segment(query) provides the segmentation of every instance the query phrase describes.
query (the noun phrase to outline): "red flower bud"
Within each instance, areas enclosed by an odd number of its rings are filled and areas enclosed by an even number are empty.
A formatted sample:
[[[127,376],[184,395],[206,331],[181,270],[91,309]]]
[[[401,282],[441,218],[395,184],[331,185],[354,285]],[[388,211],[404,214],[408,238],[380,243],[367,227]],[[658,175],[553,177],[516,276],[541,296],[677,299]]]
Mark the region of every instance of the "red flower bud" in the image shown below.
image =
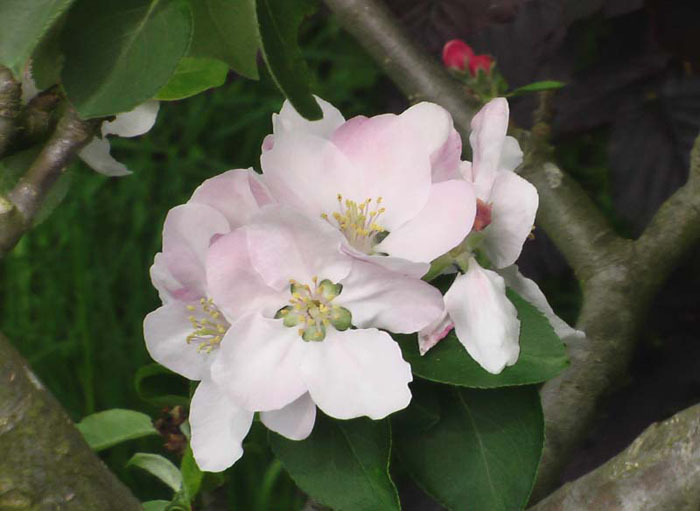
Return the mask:
[[[469,59],[468,63],[469,71],[472,76],[476,76],[479,69],[482,69],[485,73],[490,74],[494,59],[488,55],[475,55]]]
[[[473,225],[472,230],[477,232],[482,230],[486,228],[491,223],[492,219],[492,206],[488,204],[480,199],[477,199],[476,217]]]
[[[471,60],[474,55],[474,53],[471,47],[463,41],[459,39],[454,39],[449,41],[444,45],[442,55],[443,62],[446,67],[463,71],[467,69],[467,63]]]

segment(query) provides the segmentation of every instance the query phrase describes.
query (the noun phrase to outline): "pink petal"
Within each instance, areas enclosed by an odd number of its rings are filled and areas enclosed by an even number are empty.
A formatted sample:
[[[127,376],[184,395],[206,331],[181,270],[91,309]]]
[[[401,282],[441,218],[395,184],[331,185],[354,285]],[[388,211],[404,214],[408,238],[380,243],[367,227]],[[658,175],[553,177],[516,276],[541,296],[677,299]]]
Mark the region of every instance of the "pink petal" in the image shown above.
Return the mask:
[[[445,310],[441,316],[435,321],[420,331],[418,336],[419,350],[421,355],[424,355],[450,332],[455,327],[449,316]]]
[[[496,98],[487,103],[474,117],[471,124],[472,130],[470,141],[473,151],[473,159],[472,163],[474,180],[481,187],[480,183],[491,183],[495,178],[495,174],[498,170],[508,125],[509,110],[507,100],[503,98]]]
[[[258,212],[262,206],[271,203],[272,199],[260,181],[260,177],[251,169],[238,169],[228,171],[222,174],[204,181],[194,192],[189,202],[205,204],[215,209],[224,215],[229,222],[230,228],[234,229],[248,222],[252,216]]]
[[[430,188],[430,196],[424,208],[413,219],[388,235],[375,249],[379,252],[417,262],[429,262],[444,254],[462,242],[469,232],[473,224],[476,210],[476,201],[472,185],[463,180],[451,180],[433,184]]]

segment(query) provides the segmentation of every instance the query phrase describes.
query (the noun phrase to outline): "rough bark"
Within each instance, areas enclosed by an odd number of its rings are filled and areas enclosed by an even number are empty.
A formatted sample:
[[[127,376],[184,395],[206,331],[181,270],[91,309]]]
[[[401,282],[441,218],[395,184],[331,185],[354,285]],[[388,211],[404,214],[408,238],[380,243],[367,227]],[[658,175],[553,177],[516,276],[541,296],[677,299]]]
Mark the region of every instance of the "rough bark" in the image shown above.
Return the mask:
[[[142,507],[126,487],[118,480],[92,451],[54,397],[47,391],[22,358],[4,337],[0,334],[0,454],[0,511],[138,511]]]
[[[700,507],[700,421],[700,405],[696,405],[672,417],[666,421],[652,425],[624,451],[597,469],[575,481],[564,486],[528,511],[585,511],[594,510],[617,511],[697,511]]]

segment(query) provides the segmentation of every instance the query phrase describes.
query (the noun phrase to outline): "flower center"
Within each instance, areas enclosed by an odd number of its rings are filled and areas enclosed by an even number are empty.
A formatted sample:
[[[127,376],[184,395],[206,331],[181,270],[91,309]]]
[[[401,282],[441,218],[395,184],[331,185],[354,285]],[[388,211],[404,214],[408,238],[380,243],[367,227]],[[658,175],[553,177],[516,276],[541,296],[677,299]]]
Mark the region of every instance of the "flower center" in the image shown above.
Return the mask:
[[[209,353],[220,345],[224,335],[230,326],[219,310],[214,304],[212,299],[200,298],[199,307],[192,305],[188,305],[186,309],[192,313],[188,318],[193,328],[193,332],[187,336],[186,341],[189,344],[196,343],[197,350]]]
[[[290,279],[290,290],[291,294],[290,305],[281,308],[274,317],[282,320],[285,327],[298,327],[298,332],[303,341],[323,341],[326,335],[326,330],[330,325],[340,331],[346,330],[351,324],[351,312],[345,308],[331,303],[342,292],[342,285],[334,283],[327,279],[319,282],[317,276],[312,279],[313,287]]]
[[[374,201],[369,198],[360,203],[348,199],[344,199],[342,195],[337,194],[338,210],[330,216],[324,212],[321,216],[322,218],[341,230],[352,247],[371,255],[374,246],[378,243],[388,234],[387,230],[378,223],[378,219],[386,210],[381,206],[383,198],[379,197]]]

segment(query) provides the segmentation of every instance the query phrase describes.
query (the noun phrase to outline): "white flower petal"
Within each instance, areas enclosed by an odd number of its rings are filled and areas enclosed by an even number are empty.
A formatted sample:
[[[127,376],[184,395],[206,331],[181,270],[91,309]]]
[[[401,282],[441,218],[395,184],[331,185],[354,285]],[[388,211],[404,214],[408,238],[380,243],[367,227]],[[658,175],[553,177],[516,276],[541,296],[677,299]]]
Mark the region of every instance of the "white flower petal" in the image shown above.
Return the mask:
[[[559,338],[566,342],[575,341],[585,338],[585,333],[571,327],[554,313],[545,296],[536,283],[532,280],[523,276],[520,272],[517,265],[512,265],[497,272],[504,278],[507,286],[515,291],[523,298],[536,307],[539,311],[543,313]]]
[[[259,177],[251,168],[230,170],[210,179],[204,181],[194,192],[189,202],[209,205],[223,214],[227,218],[232,230],[246,223],[259,211],[261,207],[273,201]]]
[[[152,100],[139,105],[129,112],[118,114],[113,121],[104,121],[101,128],[103,137],[112,134],[127,138],[141,135],[149,131],[155,123],[159,109],[159,101]]]
[[[127,167],[113,158],[110,154],[110,145],[107,139],[95,136],[77,155],[89,166],[96,171],[107,176],[118,177],[131,174]]]
[[[407,223],[391,233],[379,244],[375,247],[376,251],[412,261],[428,263],[449,251],[463,241],[471,229],[476,211],[476,198],[471,184],[463,180],[451,180],[433,184],[430,188],[429,199],[421,212]]]
[[[417,278],[404,276],[371,262],[356,260],[348,277],[342,281],[343,290],[333,303],[347,308],[352,313],[352,324],[359,328],[375,327],[388,330],[395,333],[413,333],[427,326],[439,317],[443,309],[443,301],[440,292],[429,284]]]
[[[533,227],[538,206],[538,194],[536,189],[532,184],[513,172],[501,172],[495,180],[491,194],[491,222],[483,232],[485,236],[482,246],[484,251],[491,262],[496,268],[502,268],[513,264],[520,255],[524,243]]]
[[[519,354],[519,338],[520,322],[515,308],[505,295],[505,284],[503,278],[493,271],[482,269],[473,258],[467,272],[457,277],[444,298],[447,311],[455,326],[456,335],[473,359],[490,373],[498,374],[507,366],[512,365],[517,361]]]
[[[222,343],[220,352],[212,367],[212,375],[215,382],[220,385],[231,399],[246,409],[257,411],[277,410],[296,400],[308,390],[302,379],[300,369],[301,359],[309,343],[303,341],[294,327],[290,328],[284,326],[282,320],[268,319],[256,314],[252,314],[232,324]]]
[[[523,153],[516,138],[510,136],[506,136],[504,142],[498,167],[500,171],[513,171],[518,167],[519,167],[523,160]]]
[[[186,288],[201,297],[207,297],[206,286],[205,265],[206,255],[212,240],[217,234],[224,234],[230,232],[229,223],[223,215],[211,207],[201,204],[190,203],[175,207],[168,212],[163,229],[163,259],[172,276]]]
[[[191,445],[194,457],[198,465],[203,471],[214,472],[221,472],[235,463],[243,454],[242,443],[250,428],[254,414],[235,405],[225,395],[216,385],[209,381],[204,381],[199,384],[192,398],[189,417],[189,421],[191,429]]]
[[[260,413],[260,418],[263,424],[269,429],[283,436],[292,440],[302,440],[308,437],[311,433],[315,424],[316,414],[316,406],[307,392],[296,400],[279,410],[268,411]]]
[[[314,97],[321,108],[323,113],[322,119],[314,121],[310,121],[298,114],[290,102],[286,99],[279,113],[272,116],[273,132],[276,137],[291,132],[304,132],[324,138],[329,138],[335,129],[336,129],[346,121],[338,109],[326,101],[316,96]]]
[[[193,327],[188,318],[191,313],[186,309],[187,303],[176,301],[167,304],[148,314],[144,321],[144,335],[147,349],[151,357],[157,362],[167,368],[192,380],[198,380],[208,377],[210,373],[210,365],[217,354],[215,351],[209,354],[197,351],[197,345],[186,343],[187,336],[193,332]]]
[[[341,419],[349,419],[365,415],[376,420],[407,407],[411,399],[411,393],[408,384],[412,379],[410,365],[403,360],[400,348],[387,333],[374,329],[338,331],[332,330],[322,342],[311,343],[302,364],[303,377],[308,386],[312,398],[318,407],[329,416]]]
[[[339,231],[320,218],[310,218],[291,208],[279,206],[267,206],[251,223],[247,228],[248,246],[251,263],[267,285],[277,290],[288,289],[291,278],[309,286],[314,276],[322,280],[326,278],[336,283],[347,276],[352,265],[352,258],[339,250],[345,239]]]
[[[508,127],[509,109],[507,100],[503,98],[495,98],[482,107],[480,111],[473,117],[471,125],[470,143],[473,150],[473,157],[472,164],[474,168],[474,175],[476,179],[481,179],[480,174],[489,175],[498,171],[504,142]]]

